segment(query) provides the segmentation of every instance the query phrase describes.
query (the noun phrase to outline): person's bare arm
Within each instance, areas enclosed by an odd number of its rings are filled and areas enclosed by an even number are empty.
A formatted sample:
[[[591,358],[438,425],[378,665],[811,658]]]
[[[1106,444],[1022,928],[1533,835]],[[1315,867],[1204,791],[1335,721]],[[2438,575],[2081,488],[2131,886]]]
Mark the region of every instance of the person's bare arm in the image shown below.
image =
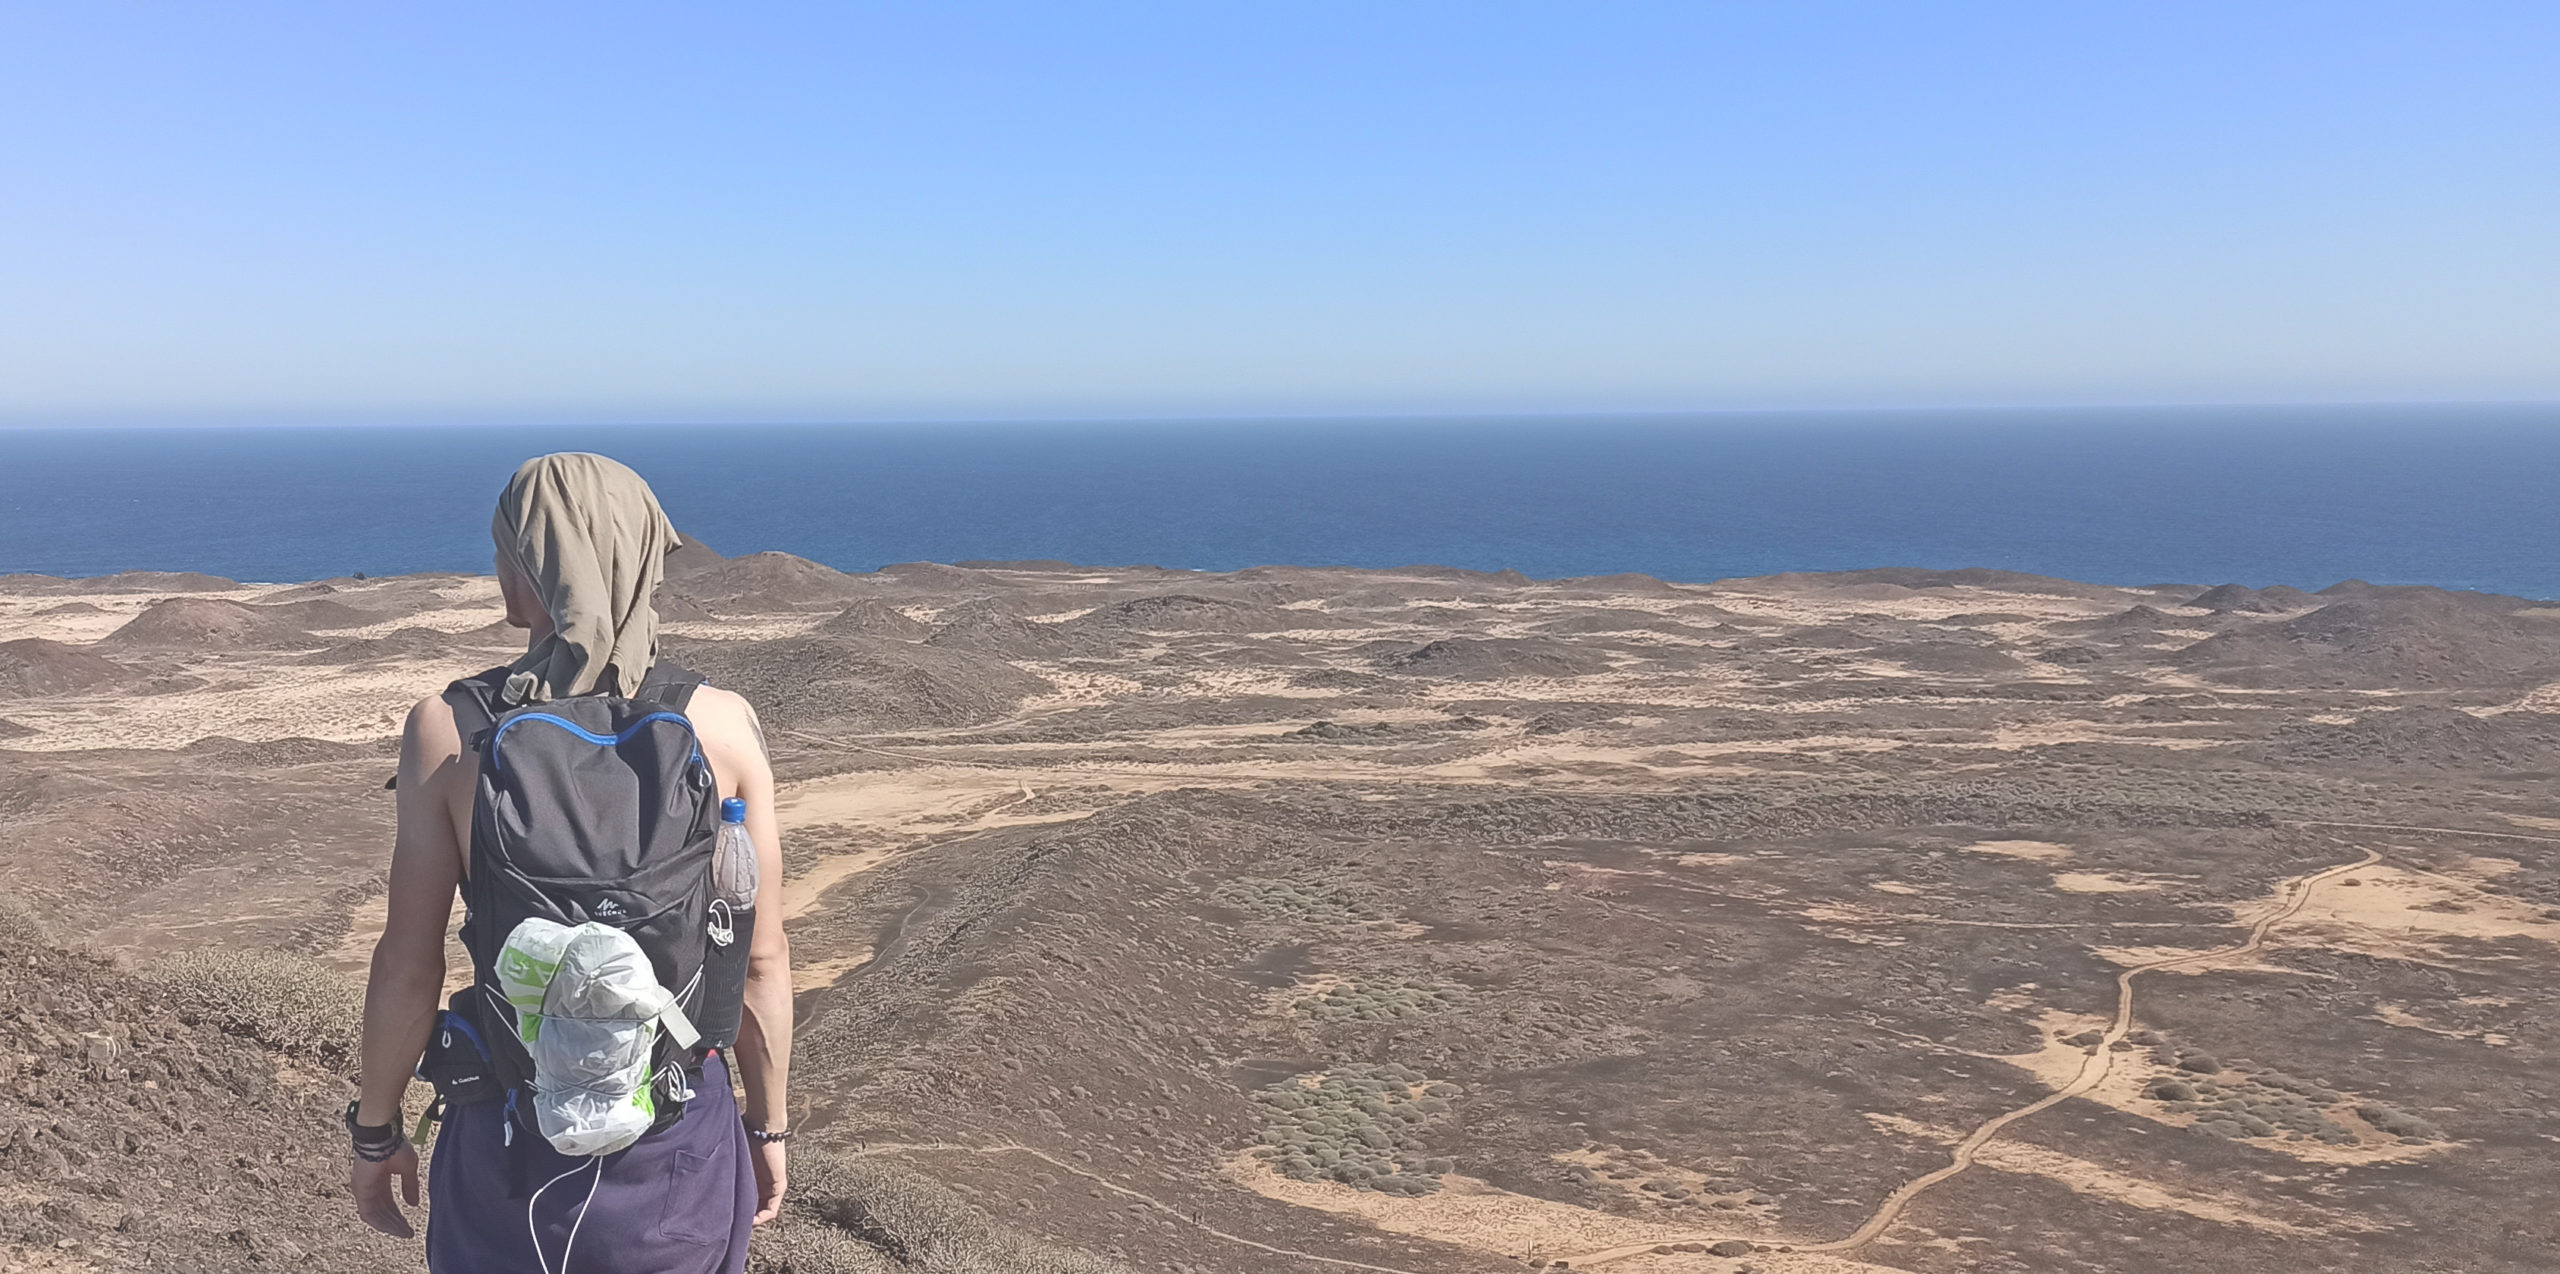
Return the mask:
[[[401,1121],[400,1102],[432,1030],[445,975],[444,942],[460,874],[461,852],[445,789],[459,769],[461,748],[449,705],[431,698],[413,708],[406,725],[396,787],[397,824],[390,871],[386,926],[372,958],[363,1018],[361,1087],[356,1121],[370,1126]],[[375,1229],[404,1238],[414,1233],[391,1195],[391,1182],[400,1177],[407,1204],[419,1203],[416,1155],[408,1148],[382,1163],[354,1162],[351,1181],[360,1216]]]
[[[714,767],[734,793],[748,803],[748,829],[757,847],[760,882],[741,1022],[732,1057],[745,1094],[741,1110],[748,1127],[778,1132],[788,1126],[788,1084],[793,1026],[793,994],[789,946],[783,924],[782,862],[774,800],[774,782],[759,723],[750,704],[734,694],[707,688],[697,691],[692,713]],[[756,1224],[775,1217],[787,1187],[786,1158],[782,1142],[755,1145],[759,1199]]]

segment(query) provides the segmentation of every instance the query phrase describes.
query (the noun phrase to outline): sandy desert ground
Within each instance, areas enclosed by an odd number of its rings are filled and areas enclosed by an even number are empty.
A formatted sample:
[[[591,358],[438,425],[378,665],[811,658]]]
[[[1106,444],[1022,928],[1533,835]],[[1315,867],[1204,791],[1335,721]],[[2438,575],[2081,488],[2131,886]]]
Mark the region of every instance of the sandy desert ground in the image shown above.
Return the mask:
[[[2105,587],[1991,572],[1878,571],[1715,582],[1273,567],[1219,574],[1043,563],[919,564],[848,576],[787,556],[684,552],[662,596],[667,655],[756,700],[776,744],[800,997],[795,1206],[758,1241],[765,1270],[1608,1271],[2537,1271],[2560,1268],[2560,1031],[2560,611],[2515,598],[2411,588]],[[511,652],[488,579],[431,575],[263,587],[188,575],[0,579],[0,855],[13,883],[0,931],[0,1267],[51,1271],[407,1268],[400,1246],[359,1232],[341,1198],[347,1002],[380,922],[396,729],[409,703]],[[222,998],[300,978],[284,1009]]]

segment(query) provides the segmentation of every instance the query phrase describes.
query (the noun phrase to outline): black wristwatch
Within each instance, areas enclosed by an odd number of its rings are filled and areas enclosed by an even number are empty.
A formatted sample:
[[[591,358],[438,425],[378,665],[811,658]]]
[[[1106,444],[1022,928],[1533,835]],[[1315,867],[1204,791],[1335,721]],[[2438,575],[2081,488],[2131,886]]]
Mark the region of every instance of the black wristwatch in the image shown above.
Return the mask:
[[[787,1128],[779,1130],[766,1130],[749,1127],[745,1130],[745,1134],[750,1141],[757,1144],[785,1143],[792,1135],[792,1130]]]

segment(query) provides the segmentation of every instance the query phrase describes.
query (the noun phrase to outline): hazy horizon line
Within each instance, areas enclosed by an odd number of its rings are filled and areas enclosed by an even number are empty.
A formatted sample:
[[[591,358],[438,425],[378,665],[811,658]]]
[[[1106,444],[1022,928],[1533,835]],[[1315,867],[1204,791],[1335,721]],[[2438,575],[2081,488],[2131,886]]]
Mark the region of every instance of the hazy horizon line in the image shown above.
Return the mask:
[[[2043,413],[2129,414],[2216,411],[2290,412],[2429,409],[2510,410],[2560,409],[2560,397],[2213,399],[2209,398],[2120,401],[2063,400],[2022,402],[1898,403],[1869,402],[1661,408],[1408,409],[1276,411],[1131,411],[1127,412],[702,415],[531,415],[510,417],[491,412],[413,413],[295,411],[152,415],[118,412],[52,420],[0,417],[0,432],[138,429],[510,428],[841,428],[998,425],[1262,424],[1396,422],[1676,421],[1690,419],[1758,417],[2012,415]]]

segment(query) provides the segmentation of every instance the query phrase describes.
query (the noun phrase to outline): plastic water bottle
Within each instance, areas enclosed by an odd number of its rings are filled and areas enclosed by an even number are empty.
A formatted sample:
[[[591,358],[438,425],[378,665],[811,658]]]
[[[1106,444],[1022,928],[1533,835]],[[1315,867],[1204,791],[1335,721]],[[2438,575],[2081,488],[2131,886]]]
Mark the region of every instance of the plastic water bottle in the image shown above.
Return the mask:
[[[727,1048],[734,1040],[740,1024],[741,997],[750,961],[760,874],[756,847],[746,825],[746,802],[731,797],[721,802],[721,817],[711,865],[712,898],[707,919],[709,944],[702,969],[705,994],[696,1004],[699,1011],[694,1021],[709,1047]]]
[[[759,868],[755,846],[746,826],[746,802],[738,798],[727,798],[721,804],[721,819],[713,862],[713,885],[715,897],[734,913],[755,907],[759,886]]]

